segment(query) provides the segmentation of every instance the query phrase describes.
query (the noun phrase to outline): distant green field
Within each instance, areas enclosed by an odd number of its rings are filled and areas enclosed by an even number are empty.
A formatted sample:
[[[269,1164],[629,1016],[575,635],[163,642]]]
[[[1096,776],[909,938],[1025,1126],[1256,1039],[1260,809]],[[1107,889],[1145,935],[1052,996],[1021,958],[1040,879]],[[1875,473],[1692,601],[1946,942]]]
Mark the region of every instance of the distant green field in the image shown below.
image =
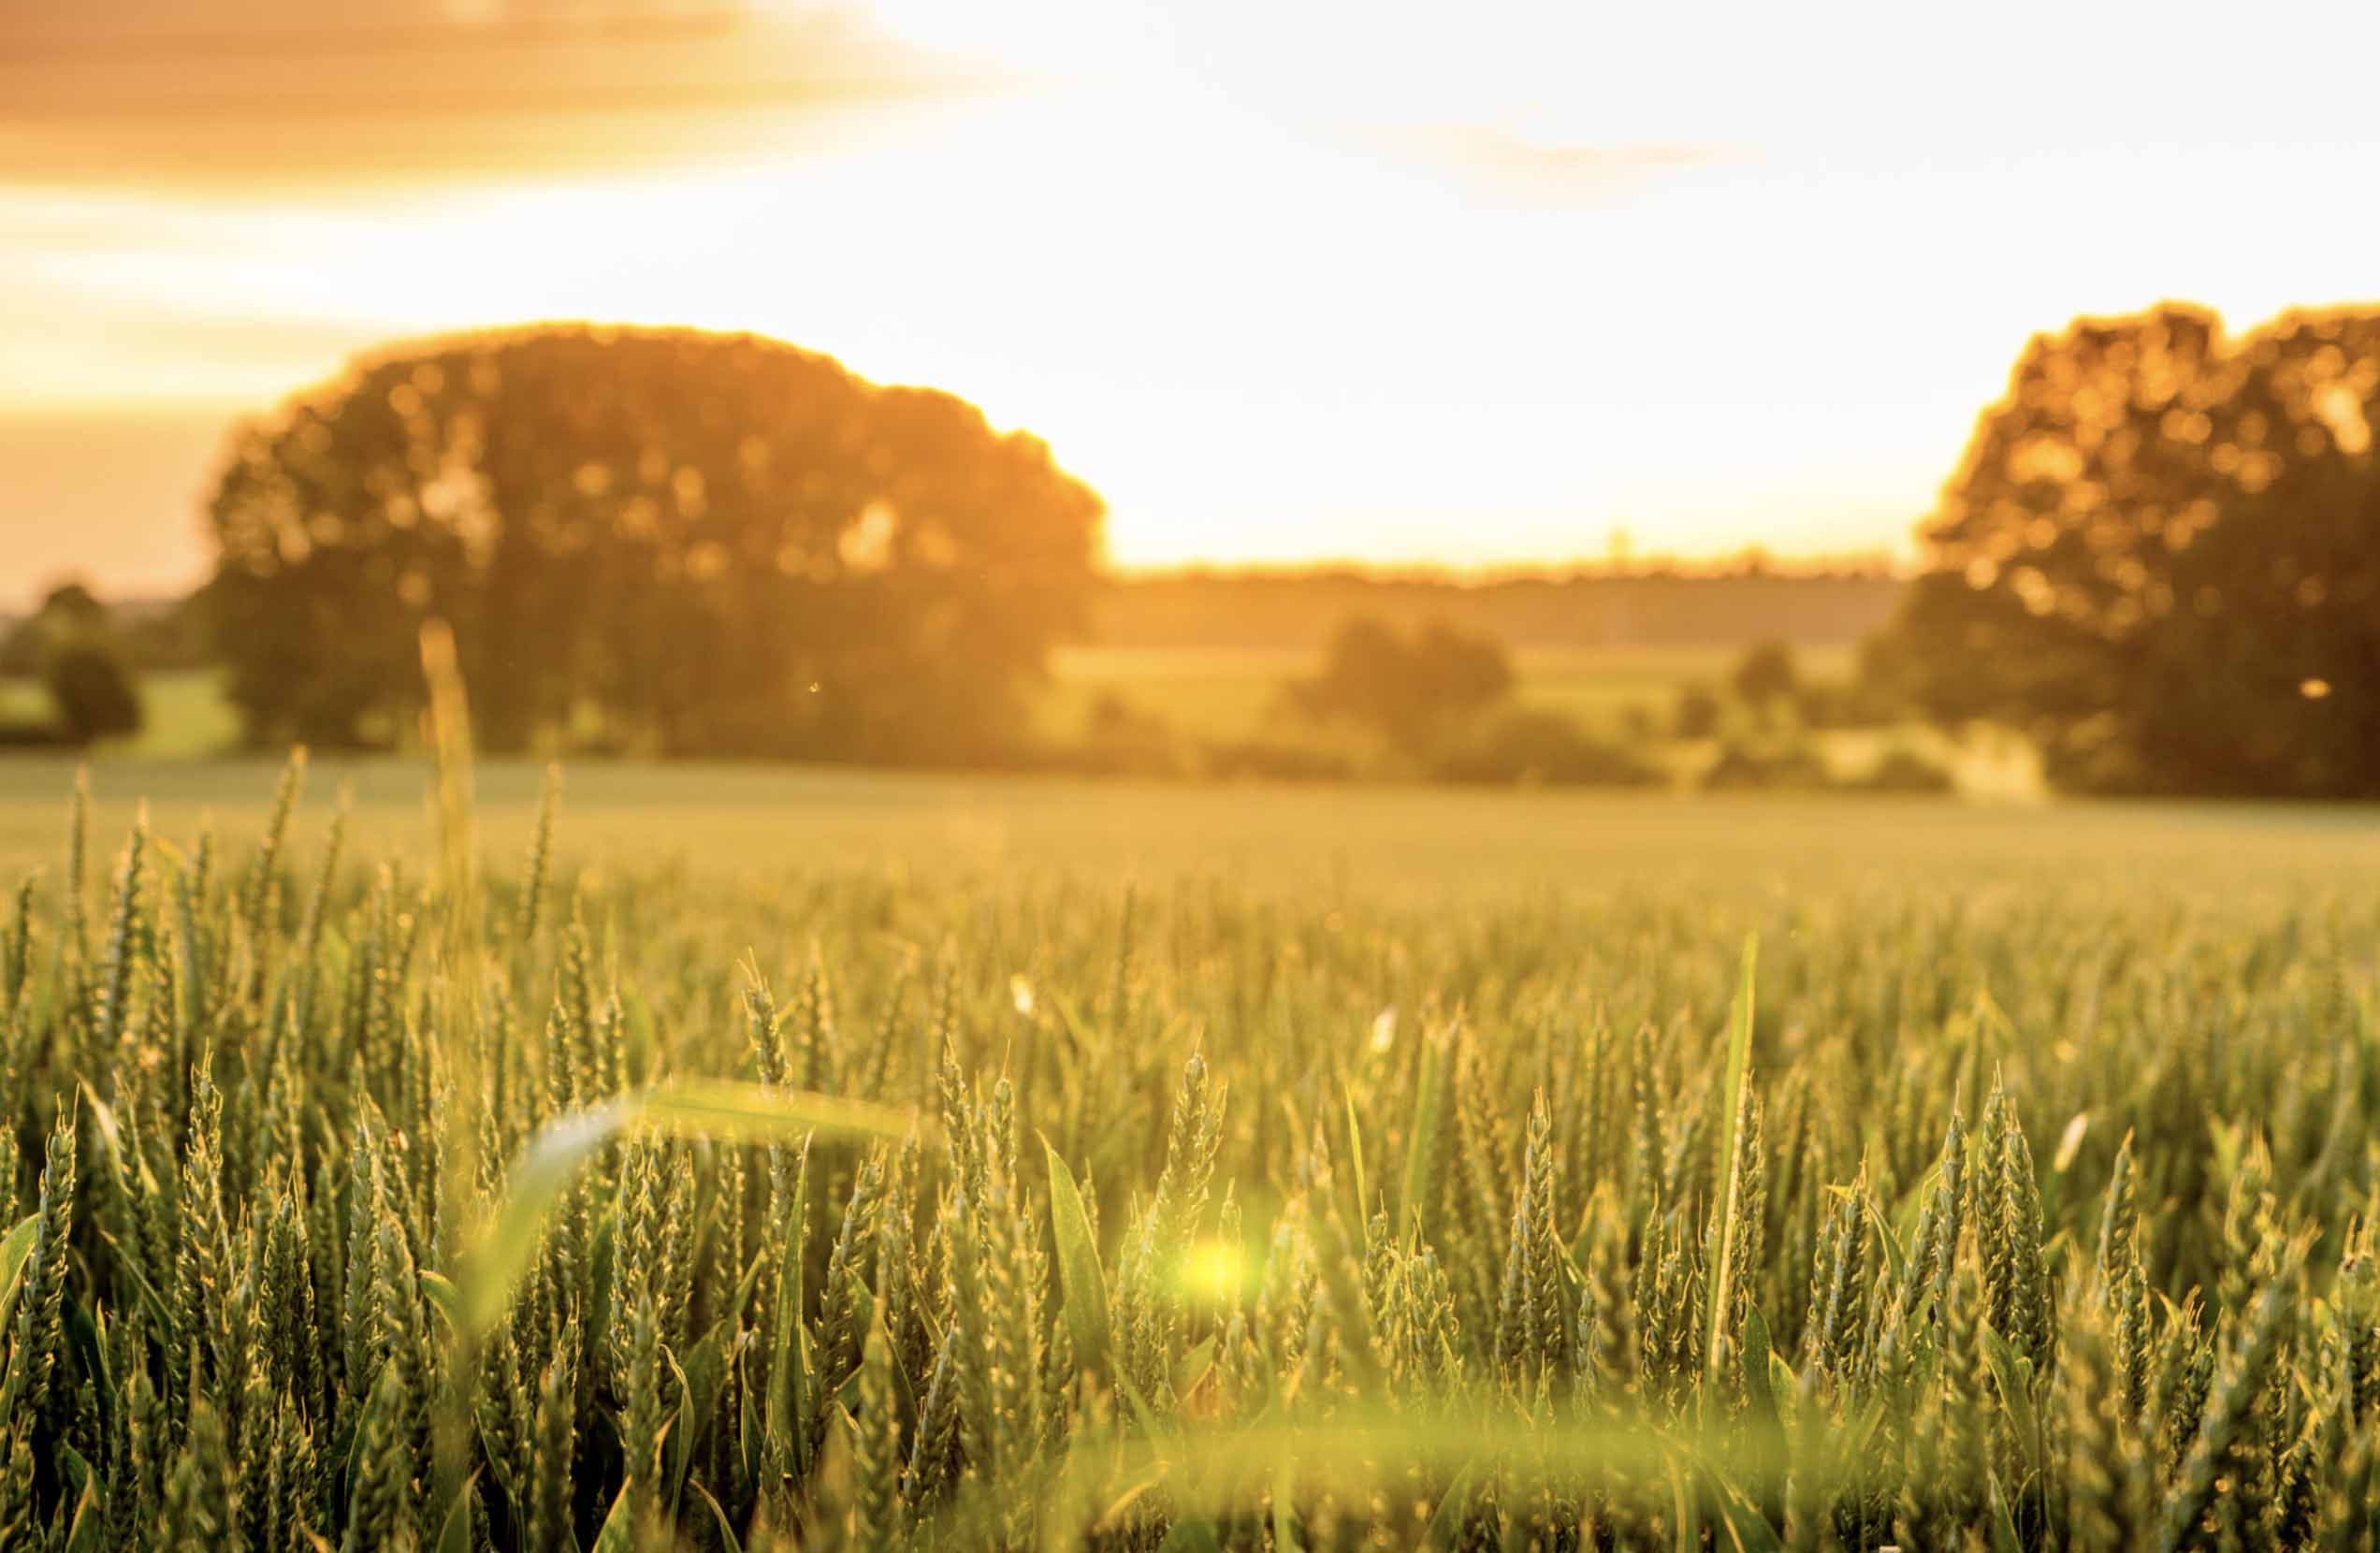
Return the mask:
[[[229,748],[238,739],[238,718],[223,696],[221,674],[211,670],[161,672],[143,676],[140,686],[145,728],[137,738],[113,745],[99,752],[106,759],[177,760],[211,755]],[[46,697],[36,681],[0,678],[0,722],[41,720],[50,714]]]
[[[1080,647],[1054,653],[1050,679],[1037,691],[1033,708],[1037,733],[1055,742],[1078,737],[1099,698],[1110,695],[1139,713],[1160,717],[1189,738],[1244,739],[1261,731],[1284,684],[1316,669],[1314,655],[1271,649]],[[1615,734],[1629,708],[1641,708],[1665,723],[1679,688],[1691,682],[1721,683],[1738,655],[1731,649],[1705,647],[1527,649],[1515,654],[1521,703],[1563,711],[1600,734]],[[182,759],[223,752],[236,744],[239,719],[223,699],[221,674],[210,670],[159,673],[145,676],[141,688],[147,725],[140,736],[99,752],[105,759]],[[37,719],[47,713],[37,684],[0,679],[0,721]],[[1850,670],[1849,649],[1818,649],[1799,655],[1803,673],[1813,677],[1837,677]]]

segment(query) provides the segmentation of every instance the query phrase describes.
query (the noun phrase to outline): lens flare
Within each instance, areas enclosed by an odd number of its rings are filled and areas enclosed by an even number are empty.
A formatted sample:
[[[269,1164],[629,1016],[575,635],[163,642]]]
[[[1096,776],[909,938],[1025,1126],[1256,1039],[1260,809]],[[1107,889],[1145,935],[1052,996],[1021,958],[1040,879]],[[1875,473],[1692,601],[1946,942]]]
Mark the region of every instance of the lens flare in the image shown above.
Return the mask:
[[[1252,1272],[1244,1248],[1236,1242],[1215,1238],[1206,1238],[1194,1242],[1185,1254],[1181,1268],[1182,1292],[1186,1299],[1198,1304],[1224,1306],[1238,1302]]]

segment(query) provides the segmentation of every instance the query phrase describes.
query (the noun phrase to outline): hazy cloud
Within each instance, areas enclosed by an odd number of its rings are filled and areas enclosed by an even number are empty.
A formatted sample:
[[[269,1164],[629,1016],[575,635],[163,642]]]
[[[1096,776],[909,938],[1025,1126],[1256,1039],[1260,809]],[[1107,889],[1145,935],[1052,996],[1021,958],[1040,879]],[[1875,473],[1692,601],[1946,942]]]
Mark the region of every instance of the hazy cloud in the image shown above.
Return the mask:
[[[1749,160],[1750,153],[1716,146],[1539,144],[1490,126],[1466,123],[1387,132],[1379,137],[1381,144],[1393,155],[1456,181],[1465,192],[1481,202],[1524,209],[1563,209],[1597,207],[1621,203],[1654,181],[1707,167]]]
[[[0,590],[0,610],[21,607],[51,584],[77,575],[94,578],[109,592],[179,593],[205,575],[206,550],[201,515],[203,499],[225,444],[228,417],[200,410],[133,414],[97,411],[24,412],[0,407],[0,464],[8,473],[0,494],[0,538],[7,553],[7,587]]]
[[[846,110],[987,90],[984,73],[876,33],[849,7],[705,9],[633,4],[599,11],[517,0],[378,0],[331,12],[290,0],[261,0],[227,24],[220,8],[179,0],[114,0],[71,8],[0,0],[0,173],[10,182],[144,188],[271,188],[556,177],[815,143],[848,130]]]

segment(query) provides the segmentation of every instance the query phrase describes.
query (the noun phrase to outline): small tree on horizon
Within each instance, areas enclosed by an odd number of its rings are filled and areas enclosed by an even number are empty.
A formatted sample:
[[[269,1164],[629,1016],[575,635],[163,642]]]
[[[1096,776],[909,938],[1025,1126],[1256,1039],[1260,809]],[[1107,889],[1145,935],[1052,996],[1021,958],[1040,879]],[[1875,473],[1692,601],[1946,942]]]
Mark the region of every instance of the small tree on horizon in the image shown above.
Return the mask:
[[[1733,672],[1730,682],[1736,695],[1754,710],[1766,716],[1776,704],[1793,698],[1801,684],[1792,647],[1782,640],[1769,639],[1749,646]]]
[[[1708,685],[1699,682],[1690,682],[1678,688],[1671,728],[1677,738],[1692,740],[1709,738],[1718,733],[1723,712],[1719,698]]]
[[[1371,616],[1360,616],[1343,622],[1327,646],[1322,670],[1313,677],[1291,682],[1284,690],[1292,707],[1313,718],[1344,718],[1381,735],[1392,747],[1411,757],[1426,753],[1450,732],[1508,697],[1517,679],[1509,655],[1499,642],[1432,619],[1408,638]]]
[[[135,680],[104,604],[79,580],[52,587],[38,610],[20,626],[7,644],[5,656],[13,670],[36,672],[43,682],[59,734],[78,747],[138,733],[142,725],[142,709]]]
[[[75,746],[87,746],[104,739],[127,737],[138,733],[143,725],[143,710],[132,675],[118,654],[109,644],[86,638],[67,643],[52,650],[46,663],[43,677],[60,732]]]

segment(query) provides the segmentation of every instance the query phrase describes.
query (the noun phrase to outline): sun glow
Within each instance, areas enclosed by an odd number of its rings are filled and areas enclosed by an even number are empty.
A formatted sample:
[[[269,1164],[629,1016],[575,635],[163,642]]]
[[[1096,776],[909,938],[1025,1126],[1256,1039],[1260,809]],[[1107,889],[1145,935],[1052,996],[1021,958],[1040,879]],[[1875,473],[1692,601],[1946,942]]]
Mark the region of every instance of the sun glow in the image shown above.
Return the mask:
[[[1743,75],[1736,51],[1657,19],[1547,18],[1550,7],[1499,4],[1460,29],[1348,7],[1048,3],[994,11],[936,0],[881,0],[850,32],[872,63],[918,51],[923,86],[777,113],[734,96],[668,119],[670,155],[636,143],[637,119],[604,121],[609,151],[503,169],[514,132],[490,128],[461,178],[427,167],[360,182],[157,171],[146,183],[0,181],[0,288],[25,319],[0,365],[0,414],[231,416],[330,373],[351,353],[396,336],[560,317],[759,330],[834,355],[870,379],[944,385],[1043,438],[1110,501],[1110,553],[1124,564],[1333,559],[1495,563],[1579,557],[1623,526],[1650,552],[1845,550],[1903,544],[2026,335],[2074,315],[2186,295],[2248,322],[2286,304],[2357,295],[2380,212],[2336,196],[2369,166],[2361,144],[2136,146],[2120,91],[2016,123],[1958,72],[1931,103],[1852,49],[1780,39],[1749,8],[1724,34],[1809,67]],[[2213,189],[2248,187],[2295,219],[2293,240],[2276,244],[2259,224],[2189,221]],[[105,482],[69,499],[104,522],[137,495]],[[1881,11],[1850,7],[1880,43],[1915,49]],[[1880,137],[1861,108],[1900,111],[1905,133]],[[1777,75],[1838,88],[1780,95]]]

